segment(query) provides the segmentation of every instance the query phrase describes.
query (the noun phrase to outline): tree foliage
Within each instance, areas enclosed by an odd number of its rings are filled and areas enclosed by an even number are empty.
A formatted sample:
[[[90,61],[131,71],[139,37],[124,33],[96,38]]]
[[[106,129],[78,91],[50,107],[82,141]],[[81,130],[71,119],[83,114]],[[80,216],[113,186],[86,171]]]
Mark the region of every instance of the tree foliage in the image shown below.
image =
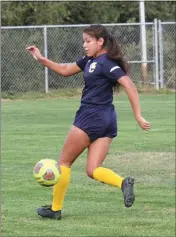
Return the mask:
[[[103,2],[96,1],[78,2],[51,2],[47,1],[41,2],[23,2],[1,2],[2,17],[1,22],[2,26],[9,26],[36,25],[51,24],[49,25],[58,24],[81,24],[104,23],[115,23],[138,22],[139,20],[139,2],[114,1],[110,2],[103,1]],[[145,2],[146,16],[146,22],[152,22],[155,17],[163,21],[175,21],[176,9],[176,2],[156,2]]]
[[[2,26],[8,26],[6,25],[14,26],[29,25],[58,24],[63,24],[68,20],[69,16],[69,12],[65,2],[2,2],[2,7],[1,5],[2,13]]]

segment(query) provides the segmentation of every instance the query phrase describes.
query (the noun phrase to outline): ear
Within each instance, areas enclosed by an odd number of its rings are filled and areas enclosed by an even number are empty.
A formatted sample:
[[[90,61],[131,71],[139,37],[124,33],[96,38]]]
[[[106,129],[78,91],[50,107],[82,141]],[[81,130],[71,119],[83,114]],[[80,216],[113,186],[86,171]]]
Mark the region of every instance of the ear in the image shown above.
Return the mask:
[[[101,36],[101,38],[99,38],[98,43],[101,47],[104,43],[104,40]]]

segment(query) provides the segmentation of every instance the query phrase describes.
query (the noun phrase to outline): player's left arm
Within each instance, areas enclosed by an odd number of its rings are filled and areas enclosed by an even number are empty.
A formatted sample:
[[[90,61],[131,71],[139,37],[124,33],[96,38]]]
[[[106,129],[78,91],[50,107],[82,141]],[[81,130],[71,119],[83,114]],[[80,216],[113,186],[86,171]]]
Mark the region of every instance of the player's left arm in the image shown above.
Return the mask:
[[[131,79],[127,76],[122,76],[122,77],[118,79],[118,81],[124,88],[127,94],[133,110],[134,114],[135,117],[139,125],[142,129],[146,130],[150,129],[150,123],[143,118],[141,114],[141,110],[140,106],[139,95],[136,87]]]

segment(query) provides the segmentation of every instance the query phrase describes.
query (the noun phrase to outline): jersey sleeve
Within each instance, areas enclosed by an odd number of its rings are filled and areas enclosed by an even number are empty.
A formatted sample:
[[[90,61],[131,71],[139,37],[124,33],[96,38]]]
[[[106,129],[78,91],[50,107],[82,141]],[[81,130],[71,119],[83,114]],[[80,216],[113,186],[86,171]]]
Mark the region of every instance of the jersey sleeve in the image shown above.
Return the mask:
[[[82,57],[76,61],[77,66],[83,71],[84,71],[85,66],[88,60],[88,57],[86,56],[84,56]]]
[[[126,74],[115,61],[107,60],[106,60],[103,66],[103,71],[106,77],[107,77],[114,83],[122,77],[127,75]]]

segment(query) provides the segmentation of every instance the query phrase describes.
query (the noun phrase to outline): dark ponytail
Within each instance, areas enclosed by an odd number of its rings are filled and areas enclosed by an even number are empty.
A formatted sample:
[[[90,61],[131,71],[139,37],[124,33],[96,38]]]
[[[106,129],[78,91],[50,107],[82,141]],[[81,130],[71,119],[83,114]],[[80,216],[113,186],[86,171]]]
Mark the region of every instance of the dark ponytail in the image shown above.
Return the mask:
[[[108,33],[107,38],[106,44],[107,52],[108,57],[116,61],[125,73],[128,74],[129,67],[128,64],[124,58],[121,47],[117,40],[116,41],[115,37],[110,34],[109,35]]]

